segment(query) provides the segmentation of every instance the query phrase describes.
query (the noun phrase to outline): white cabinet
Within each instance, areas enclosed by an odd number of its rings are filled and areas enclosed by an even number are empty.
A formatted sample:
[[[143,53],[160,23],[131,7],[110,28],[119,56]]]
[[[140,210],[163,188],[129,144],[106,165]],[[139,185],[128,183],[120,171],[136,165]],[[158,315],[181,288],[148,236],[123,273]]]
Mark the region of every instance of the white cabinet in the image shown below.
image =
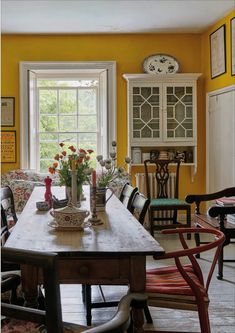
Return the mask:
[[[128,154],[133,157],[133,153],[136,152],[136,148],[141,149],[142,154],[146,157],[148,153],[154,153],[158,154],[163,151],[166,152],[172,156],[180,153],[185,163],[192,165],[196,168],[197,127],[196,121],[197,119],[197,79],[201,74],[196,73],[194,74],[168,74],[164,75],[142,74],[124,74],[123,76],[126,80],[128,84]],[[139,163],[143,163],[143,158]]]

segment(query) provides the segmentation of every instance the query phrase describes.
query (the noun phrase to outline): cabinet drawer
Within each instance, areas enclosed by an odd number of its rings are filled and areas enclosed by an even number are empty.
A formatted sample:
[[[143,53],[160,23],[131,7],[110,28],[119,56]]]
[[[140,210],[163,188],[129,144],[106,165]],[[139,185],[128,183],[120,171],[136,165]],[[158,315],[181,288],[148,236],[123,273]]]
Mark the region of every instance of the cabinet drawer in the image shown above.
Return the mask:
[[[128,281],[129,271],[129,259],[100,259],[96,258],[90,259],[69,259],[63,260],[59,260],[59,279],[61,283],[94,283],[97,279],[97,282],[104,281],[110,282],[117,280],[123,280],[123,282]]]

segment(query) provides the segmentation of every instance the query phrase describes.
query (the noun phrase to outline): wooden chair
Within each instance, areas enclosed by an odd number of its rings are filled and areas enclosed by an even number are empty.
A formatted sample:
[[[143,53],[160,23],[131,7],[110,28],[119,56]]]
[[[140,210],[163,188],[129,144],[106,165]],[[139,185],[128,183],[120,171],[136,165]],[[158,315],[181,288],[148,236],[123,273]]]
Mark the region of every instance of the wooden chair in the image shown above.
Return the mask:
[[[180,159],[167,160],[155,159],[151,160],[144,160],[145,175],[147,194],[147,196],[150,201],[149,212],[150,232],[153,237],[154,235],[154,230],[160,230],[170,228],[186,227],[190,227],[191,223],[191,209],[189,204],[182,200],[178,200],[179,184],[179,179]],[[175,189],[173,198],[169,198],[168,190],[169,172],[169,164],[171,163],[176,164],[176,168]],[[149,177],[149,174],[154,166],[155,171],[156,185],[156,198],[151,196]],[[179,223],[177,220],[177,212],[182,210],[186,211],[186,223]],[[166,211],[168,211],[168,216],[164,216]],[[160,213],[164,212],[164,214]]]
[[[146,292],[148,296],[148,305],[158,307],[196,311],[198,312],[201,330],[202,333],[210,333],[210,326],[208,312],[209,299],[208,294],[208,290],[214,269],[225,238],[224,234],[220,230],[201,228],[179,228],[181,229],[163,230],[162,234],[178,234],[183,249],[167,253],[161,257],[155,259],[159,260],[166,259],[174,259],[175,265],[147,270],[146,279]],[[207,278],[203,277],[200,267],[194,255],[211,249],[215,249],[215,253],[212,262]],[[189,232],[194,234],[197,233],[202,233],[213,238],[210,242],[193,248],[189,248],[183,234],[188,234]],[[187,265],[182,263],[187,258],[189,262]]]
[[[18,219],[16,214],[14,200],[13,194],[11,188],[8,186],[1,188],[1,219],[2,223],[10,229],[14,224],[16,224]]]
[[[20,266],[13,263],[8,262],[4,262],[4,260],[1,260],[1,293],[3,299],[7,298],[8,301],[13,304],[21,303],[23,299],[19,299],[17,293],[17,289],[21,282],[21,279],[18,271]],[[1,188],[1,246],[3,246],[9,236],[9,232],[8,221],[13,219],[13,222],[16,223],[17,219],[14,202],[13,194],[9,186]]]
[[[103,300],[102,302],[92,302],[92,290],[91,285],[84,285],[84,291],[83,289],[84,295],[84,296],[83,300],[86,306],[87,325],[91,325],[91,321],[92,317],[91,312],[93,308],[100,308],[117,306],[118,302],[116,301],[106,301],[102,288],[100,285],[98,286]],[[135,215],[138,220],[141,224],[143,224],[145,217],[149,204],[149,200],[143,196],[143,195],[138,192],[135,192],[134,196],[133,196],[131,204],[129,206],[130,212]],[[148,316],[148,312],[146,315]]]
[[[231,207],[227,206],[215,206],[210,208],[206,214],[201,213],[200,208],[201,202],[207,202],[218,199],[224,197],[228,197],[235,196],[235,187],[231,187],[214,193],[198,195],[190,195],[186,196],[185,201],[191,204],[195,202],[195,208],[194,223],[196,227],[200,228],[209,227],[215,229],[220,230],[224,233],[225,237],[225,241],[222,247],[218,260],[218,273],[217,278],[222,280],[223,276],[223,262],[234,262],[235,259],[224,259],[224,247],[228,245],[235,242],[230,241],[235,238],[235,224],[228,222],[226,218],[227,214],[235,214],[235,206]],[[196,233],[195,238],[196,246],[207,243],[200,240],[200,234]],[[200,257],[199,253],[197,257]]]
[[[137,191],[134,195],[133,199],[130,206],[130,211],[142,225],[144,224],[144,220],[150,203],[150,200],[147,198],[142,194],[138,192]]]
[[[129,327],[130,321],[130,306],[135,307],[142,307],[146,301],[147,297],[143,294],[129,294],[123,297],[119,304],[117,312],[113,318],[108,322],[98,327],[90,328],[73,324],[66,323],[62,323],[61,303],[60,294],[60,289],[58,281],[58,273],[57,254],[22,250],[17,250],[10,248],[2,248],[2,255],[4,260],[13,261],[19,264],[25,264],[32,265],[43,271],[45,293],[46,311],[3,303],[1,303],[2,316],[3,315],[7,317],[2,321],[2,333],[6,332],[8,333],[18,331],[16,332],[29,333],[38,332],[46,327],[48,333],[68,333],[87,332],[92,333],[111,332],[109,333],[123,332]]]
[[[128,183],[126,183],[123,187],[119,197],[120,201],[124,204],[127,209],[129,210],[131,209],[131,205],[133,198],[135,194],[138,190],[138,188],[137,187],[133,187]]]

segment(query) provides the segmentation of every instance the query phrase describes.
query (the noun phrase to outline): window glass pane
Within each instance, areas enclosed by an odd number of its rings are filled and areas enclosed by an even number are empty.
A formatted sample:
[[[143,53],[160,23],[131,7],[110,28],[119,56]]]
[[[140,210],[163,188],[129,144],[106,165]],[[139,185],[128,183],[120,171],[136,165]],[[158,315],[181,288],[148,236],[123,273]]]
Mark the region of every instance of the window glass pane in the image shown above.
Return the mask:
[[[40,116],[40,121],[39,128],[40,132],[54,132],[58,131],[58,125],[57,120],[58,120],[56,116],[50,116],[43,115],[45,116]]]
[[[54,141],[58,142],[58,134],[52,133],[41,133],[39,138],[41,142],[42,141]]]
[[[38,86],[41,87],[93,87],[98,86],[98,80],[94,78],[92,79],[78,79],[80,80],[72,79],[52,79],[49,78],[45,79],[38,79],[37,82]]]
[[[44,173],[47,173],[48,172],[48,168],[54,163],[54,160],[53,159],[49,159],[43,160],[41,158],[40,163],[40,171]]]
[[[60,116],[59,119],[59,130],[63,132],[68,132],[75,131],[77,128],[77,116]]]
[[[39,112],[42,114],[53,114],[57,113],[57,92],[58,91],[49,89],[50,90],[39,90]]]
[[[77,111],[76,94],[76,90],[60,90],[59,93],[59,113],[62,114],[67,114],[76,113]]]
[[[59,143],[63,142],[64,143],[67,145],[72,145],[76,146],[77,144],[77,133],[66,133],[62,134],[59,134]]]
[[[96,91],[93,89],[80,89],[78,95],[78,99],[79,113],[90,114],[95,114],[96,112]]]
[[[97,120],[96,116],[79,116],[78,121],[78,130],[84,132],[94,131],[94,133],[97,129]]]
[[[58,145],[56,141],[56,143],[50,142],[42,142],[44,143],[40,143],[40,157],[43,159],[47,158],[52,159],[58,152]]]

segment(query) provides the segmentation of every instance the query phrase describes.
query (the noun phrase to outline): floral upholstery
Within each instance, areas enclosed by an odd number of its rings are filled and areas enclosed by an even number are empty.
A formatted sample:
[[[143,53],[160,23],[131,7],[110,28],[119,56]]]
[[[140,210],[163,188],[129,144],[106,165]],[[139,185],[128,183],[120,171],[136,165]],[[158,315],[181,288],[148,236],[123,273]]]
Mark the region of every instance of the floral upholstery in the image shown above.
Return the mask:
[[[36,173],[35,171],[30,170],[26,170],[16,169],[18,170],[13,170],[1,175],[1,186],[9,186],[13,192],[16,212],[21,213],[28,200],[35,186],[44,186],[44,180],[49,174]],[[59,185],[59,180],[57,175],[51,176],[52,180],[52,185]]]
[[[47,329],[46,329],[45,325],[31,322],[10,318],[4,318],[2,321],[2,325],[1,323],[2,328],[1,332],[4,333],[47,333]],[[63,332],[66,333],[80,333],[86,330],[88,328],[87,327],[74,324],[66,323],[64,323],[64,327]]]
[[[58,174],[53,175],[49,174],[37,173],[35,171],[26,169],[22,170],[23,169],[12,170],[6,173],[1,175],[1,186],[9,186],[12,190],[14,196],[15,208],[16,212],[21,213],[28,200],[35,186],[44,186],[44,179],[49,175],[52,180],[52,186],[56,186],[59,185],[59,178]],[[129,175],[117,178],[110,183],[109,186],[114,192],[118,198],[123,187],[126,182],[130,182]]]

